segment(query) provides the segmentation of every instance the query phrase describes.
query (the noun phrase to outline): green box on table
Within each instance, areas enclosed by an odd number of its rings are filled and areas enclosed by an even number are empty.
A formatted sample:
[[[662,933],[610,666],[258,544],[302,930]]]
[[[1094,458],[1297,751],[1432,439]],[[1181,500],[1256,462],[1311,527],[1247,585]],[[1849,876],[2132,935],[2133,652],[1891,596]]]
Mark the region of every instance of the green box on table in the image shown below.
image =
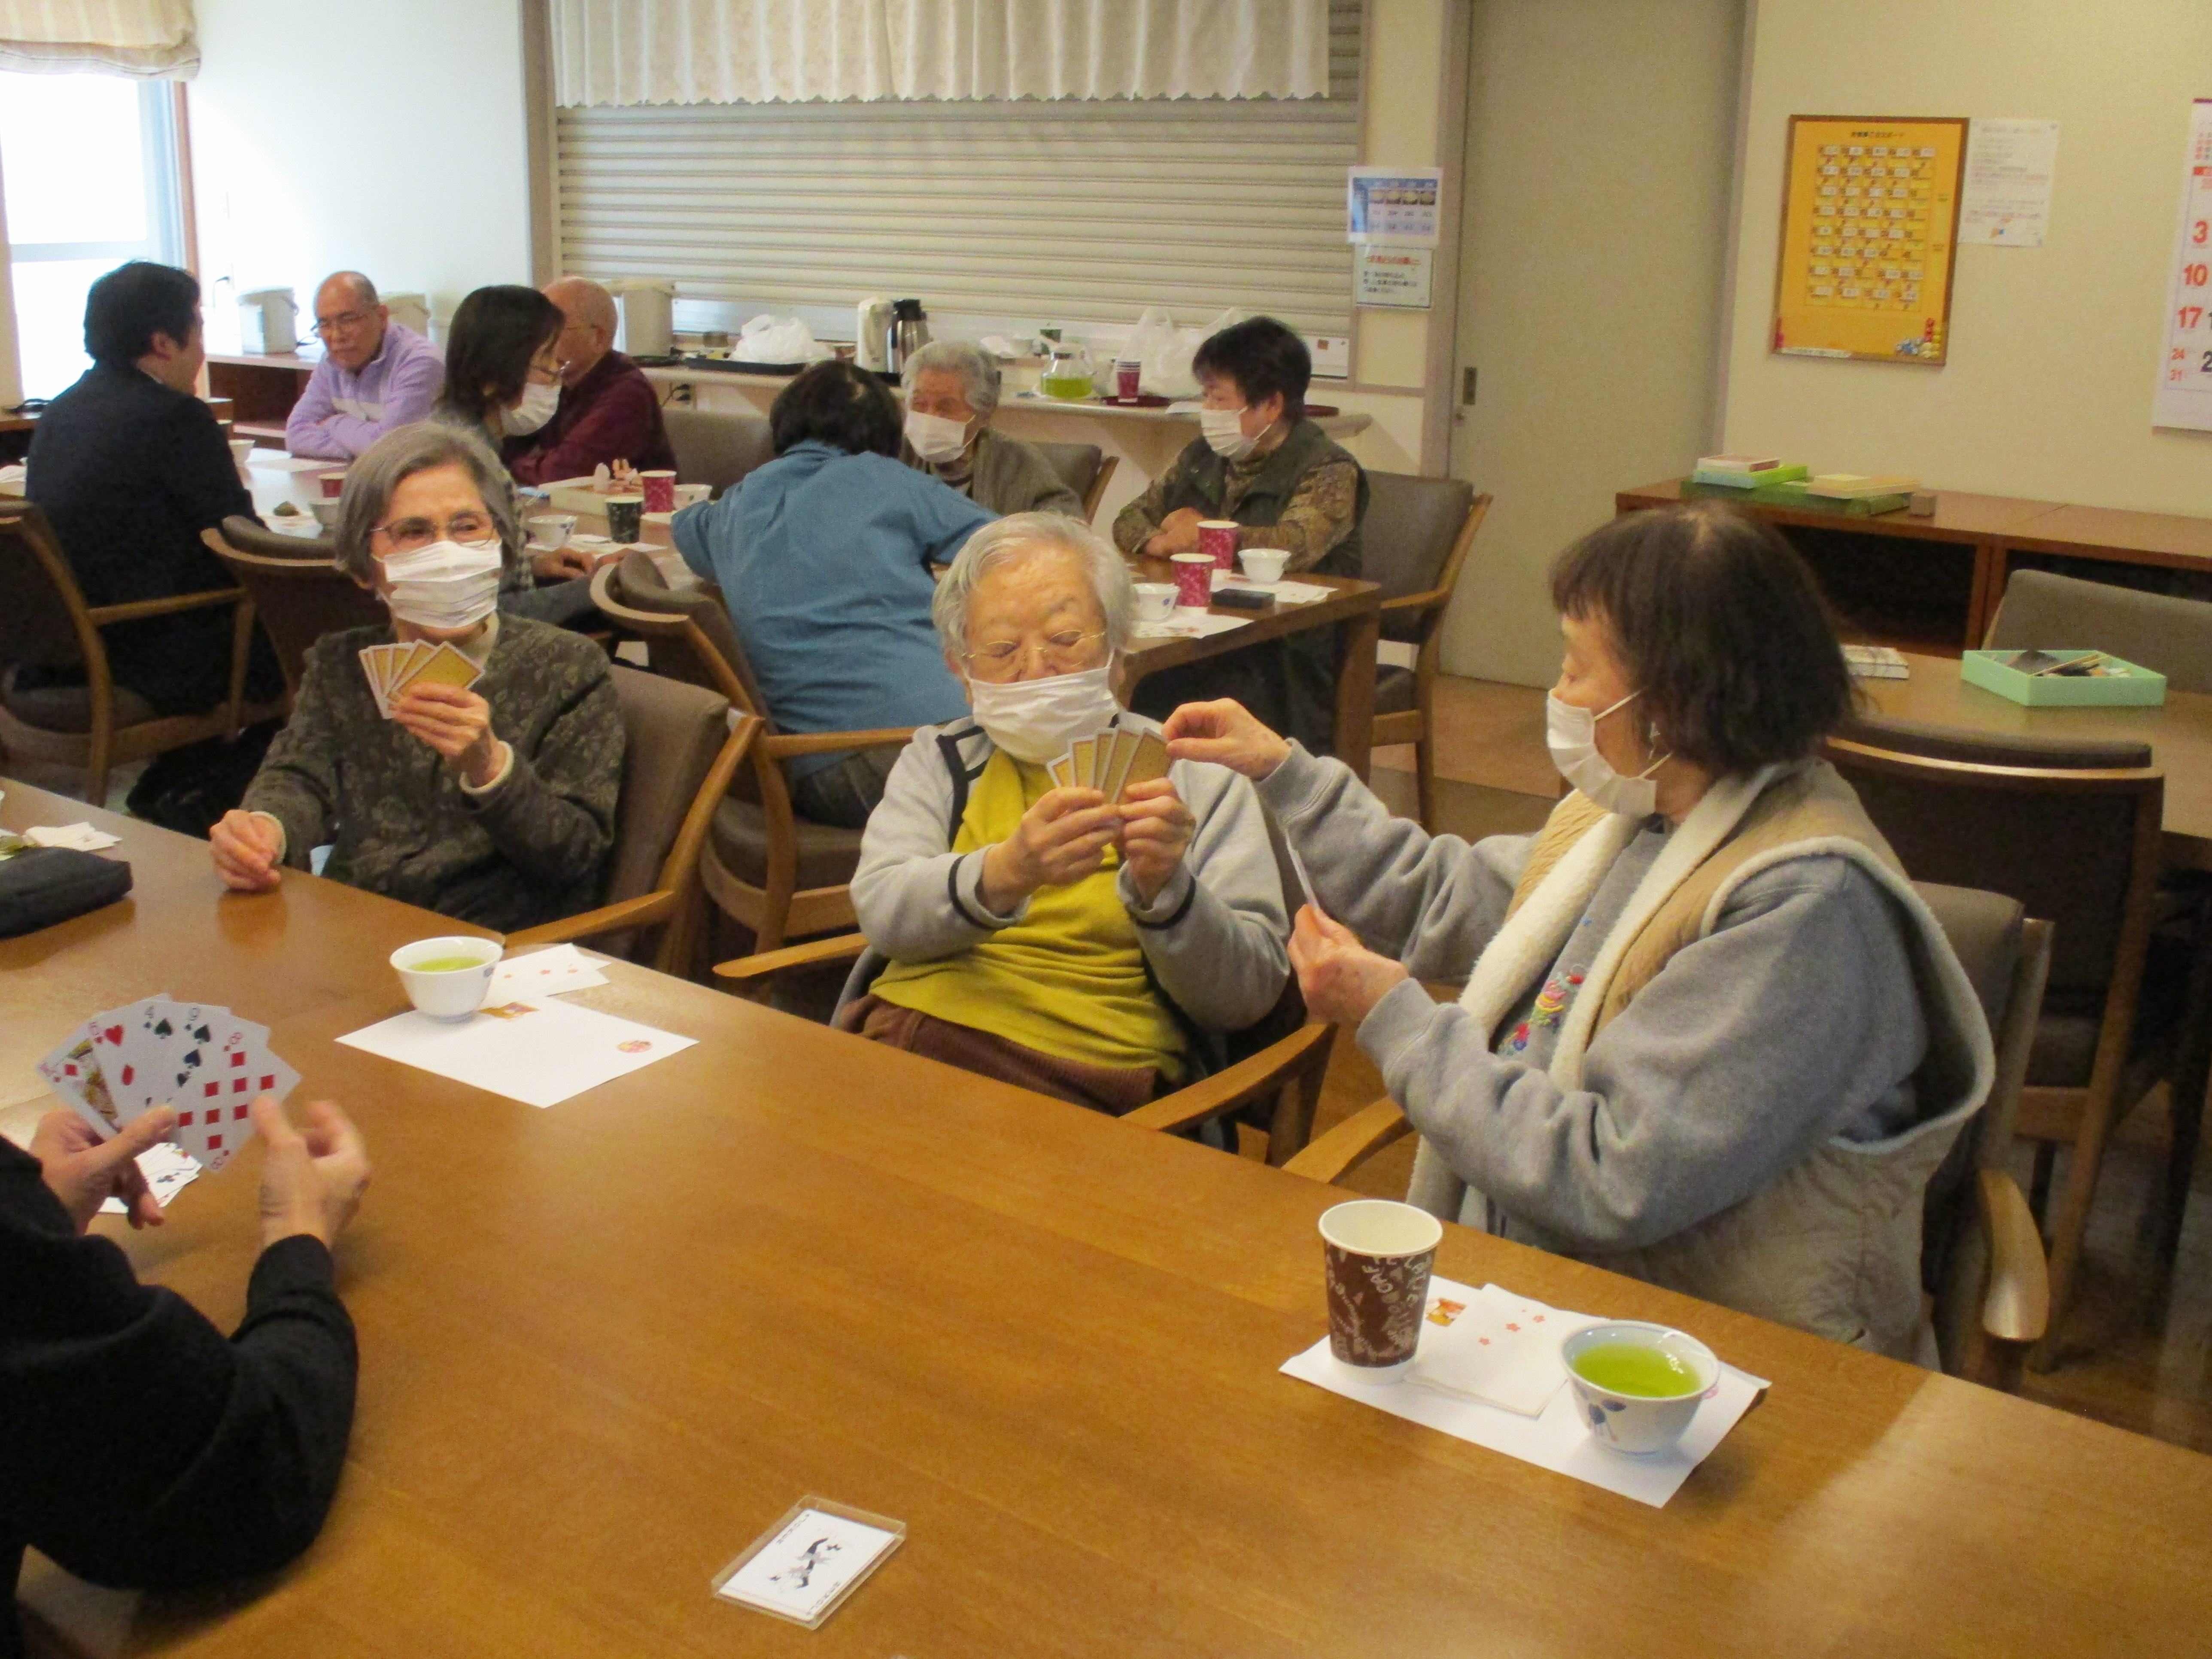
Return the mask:
[[[2021,704],[2033,707],[2085,706],[2160,706],[2166,700],[2166,677],[2147,669],[2107,655],[2107,665],[2118,672],[2104,676],[2029,675],[2010,666],[2006,659],[2019,653],[2010,651],[1966,650],[1962,655],[1962,679]],[[2090,649],[2046,649],[2050,656],[2069,660],[2094,653]]]

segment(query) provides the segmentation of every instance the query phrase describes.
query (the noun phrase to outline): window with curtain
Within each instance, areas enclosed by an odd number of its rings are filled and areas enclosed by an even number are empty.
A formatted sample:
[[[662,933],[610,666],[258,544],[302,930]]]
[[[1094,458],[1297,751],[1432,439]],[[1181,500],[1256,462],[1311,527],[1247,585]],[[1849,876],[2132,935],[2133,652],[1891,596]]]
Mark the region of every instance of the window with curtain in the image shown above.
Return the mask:
[[[1182,325],[1201,325],[1227,308],[1274,313],[1309,335],[1350,332],[1352,256],[1344,234],[1345,169],[1358,159],[1359,0],[1311,0],[1315,50],[1191,50],[1191,19],[1257,15],[1249,4],[1132,0],[1121,6],[1030,0],[1031,18],[1184,19],[1182,40],[1064,37],[1019,54],[1002,32],[949,33],[948,17],[991,20],[1013,0],[824,0],[813,18],[848,26],[830,45],[767,34],[737,42],[627,35],[625,65],[575,31],[643,0],[556,0],[555,75],[562,99],[690,95],[739,83],[774,101],[565,102],[556,110],[557,196],[562,268],[601,280],[635,276],[675,281],[678,329],[732,328],[763,310],[802,315],[823,337],[850,338],[853,304],[868,295],[921,298],[937,333],[1025,332],[1048,322],[1127,327],[1147,305],[1166,305]],[[1301,72],[1322,95],[906,96],[915,88],[1222,84],[1294,83]],[[695,0],[671,10],[787,15],[787,0]],[[811,87],[845,87],[847,101],[785,98]]]
[[[94,278],[131,258],[146,258],[181,266],[185,255],[172,88],[166,84],[112,75],[0,74],[0,165],[21,387],[25,398],[50,398],[67,388],[89,365],[82,346],[85,293]]]

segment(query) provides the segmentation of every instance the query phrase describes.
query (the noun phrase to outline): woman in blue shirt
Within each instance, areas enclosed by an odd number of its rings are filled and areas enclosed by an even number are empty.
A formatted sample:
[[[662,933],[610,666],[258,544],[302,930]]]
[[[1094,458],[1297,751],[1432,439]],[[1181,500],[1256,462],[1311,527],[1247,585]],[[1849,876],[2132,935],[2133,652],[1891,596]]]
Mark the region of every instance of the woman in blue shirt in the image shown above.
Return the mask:
[[[881,381],[845,362],[828,362],[801,373],[777,396],[769,416],[774,458],[715,501],[686,507],[673,519],[673,540],[690,569],[720,586],[736,632],[778,727],[798,734],[948,722],[964,715],[967,698],[943,659],[931,618],[932,565],[948,562],[974,531],[996,515],[896,458],[902,427],[896,404]],[[808,819],[854,829],[865,825],[899,751],[887,748],[791,759],[787,767],[795,809]]]

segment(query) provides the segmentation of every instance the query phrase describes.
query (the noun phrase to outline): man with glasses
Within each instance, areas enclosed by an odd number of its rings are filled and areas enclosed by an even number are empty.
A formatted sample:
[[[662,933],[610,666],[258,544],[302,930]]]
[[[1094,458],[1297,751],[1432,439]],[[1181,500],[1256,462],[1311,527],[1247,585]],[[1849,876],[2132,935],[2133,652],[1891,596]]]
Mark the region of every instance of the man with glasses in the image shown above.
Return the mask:
[[[445,369],[437,347],[423,337],[392,320],[369,278],[357,271],[340,271],[325,279],[316,293],[314,329],[325,346],[325,356],[287,421],[286,446],[295,457],[350,461],[390,430],[428,417],[442,385]]]
[[[562,365],[560,397],[553,416],[533,434],[508,440],[503,457],[511,476],[520,484],[542,484],[592,474],[597,466],[625,461],[639,471],[673,469],[676,464],[653,386],[630,357],[612,349],[617,319],[613,296],[602,285],[580,277],[563,277],[542,290],[562,311],[566,323],[554,349]]]

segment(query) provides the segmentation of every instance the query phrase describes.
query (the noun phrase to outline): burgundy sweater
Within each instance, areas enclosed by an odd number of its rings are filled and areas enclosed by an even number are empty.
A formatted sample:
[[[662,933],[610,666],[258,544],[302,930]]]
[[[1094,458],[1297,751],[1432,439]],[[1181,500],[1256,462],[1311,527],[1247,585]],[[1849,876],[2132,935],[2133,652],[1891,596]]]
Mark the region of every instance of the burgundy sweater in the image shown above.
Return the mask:
[[[580,382],[563,388],[555,413],[539,432],[508,441],[503,455],[509,472],[517,483],[534,484],[590,475],[598,465],[624,459],[639,471],[674,469],[675,459],[665,432],[655,390],[642,371],[626,356],[611,350]]]

